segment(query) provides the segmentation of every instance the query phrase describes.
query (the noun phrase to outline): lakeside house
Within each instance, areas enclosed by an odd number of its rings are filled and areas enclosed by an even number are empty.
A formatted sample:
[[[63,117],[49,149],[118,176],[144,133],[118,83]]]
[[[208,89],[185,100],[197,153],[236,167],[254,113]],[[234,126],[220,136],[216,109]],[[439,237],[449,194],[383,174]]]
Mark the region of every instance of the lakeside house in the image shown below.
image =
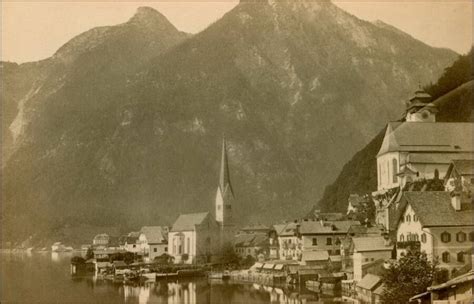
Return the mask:
[[[139,244],[140,250],[143,254],[146,260],[153,261],[156,257],[160,256],[165,253],[168,253],[168,235],[169,229],[165,226],[145,226],[141,228],[138,238],[136,242]]]
[[[382,303],[381,298],[383,291],[384,286],[381,277],[373,274],[367,274],[361,281],[357,282],[356,286],[357,298],[361,303],[371,303],[375,304]]]
[[[460,304],[470,304],[474,302],[473,288],[474,284],[474,271],[472,270],[468,272],[441,284],[429,287],[426,292],[414,296],[410,299],[410,303],[431,304],[449,304],[453,303]]]
[[[236,254],[243,258],[250,256],[256,260],[261,254],[265,260],[269,259],[270,255],[270,249],[271,241],[268,232],[259,232],[257,233],[249,233],[239,234],[235,236],[234,246],[234,250]]]
[[[274,225],[278,240],[279,248],[280,259],[285,260],[301,261],[302,252],[301,248],[302,246],[300,241],[298,229],[300,224],[297,222],[291,222],[283,224]]]
[[[431,191],[427,192],[404,192],[400,203],[404,205],[399,222],[396,235],[397,239],[397,255],[399,258],[406,249],[416,249],[425,252],[430,260],[439,259],[439,266],[449,270],[452,274],[467,264],[474,240],[474,214],[472,198],[466,195],[459,195],[443,191]]]
[[[201,213],[184,214],[180,215],[173,225],[168,235],[170,250],[170,254],[174,259],[175,263],[184,263],[189,264],[201,262],[210,262],[212,256],[216,255],[220,247],[220,227],[216,221],[212,217],[208,211]]]
[[[356,237],[352,238],[349,253],[350,259],[352,262],[352,268],[349,262],[346,266],[353,275],[353,280],[357,282],[362,280],[370,271],[372,269],[392,259],[393,255],[394,246],[387,237],[379,236],[374,237]]]

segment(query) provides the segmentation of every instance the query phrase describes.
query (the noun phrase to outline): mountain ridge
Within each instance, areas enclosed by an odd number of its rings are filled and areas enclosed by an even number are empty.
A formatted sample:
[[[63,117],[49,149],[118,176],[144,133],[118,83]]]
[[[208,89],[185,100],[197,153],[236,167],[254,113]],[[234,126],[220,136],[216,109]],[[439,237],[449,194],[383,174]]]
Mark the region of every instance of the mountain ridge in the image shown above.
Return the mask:
[[[42,88],[24,103],[24,123],[21,144],[11,152],[3,167],[5,204],[2,208],[2,226],[8,227],[7,238],[31,234],[32,228],[39,233],[48,233],[66,225],[97,225],[112,226],[118,223],[126,227],[172,221],[178,213],[211,210],[218,178],[219,149],[222,133],[227,135],[230,168],[237,199],[236,218],[241,222],[270,221],[299,216],[316,201],[325,185],[336,176],[341,165],[360,147],[366,144],[387,120],[400,108],[402,97],[411,90],[415,79],[432,80],[456,57],[454,52],[436,49],[360,20],[329,3],[279,3],[269,4],[242,2],[205,30],[192,36],[176,31],[159,30],[154,34],[143,28],[130,27],[127,32],[97,45],[94,39],[72,53],[66,52],[59,65],[51,66]],[[7,79],[6,102],[16,106],[21,98],[14,94],[16,81]],[[7,131],[18,114],[7,109],[13,118],[3,124]],[[37,79],[31,75],[31,82],[25,83],[25,96]],[[122,34],[121,25],[111,28]],[[409,50],[412,57],[408,60],[404,54]],[[98,36],[106,35],[99,30]]]

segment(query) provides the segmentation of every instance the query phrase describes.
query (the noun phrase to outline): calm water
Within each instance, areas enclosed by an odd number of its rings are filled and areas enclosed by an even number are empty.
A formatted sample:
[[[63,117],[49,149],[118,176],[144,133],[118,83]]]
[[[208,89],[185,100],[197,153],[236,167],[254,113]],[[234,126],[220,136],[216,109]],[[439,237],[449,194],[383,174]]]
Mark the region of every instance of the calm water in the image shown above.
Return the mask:
[[[89,303],[155,303],[184,304],[207,303],[236,303],[249,304],[272,303],[332,303],[328,297],[321,301],[315,292],[297,290],[285,290],[263,286],[214,282],[210,282],[206,279],[149,283],[142,286],[129,286],[121,284],[115,284],[108,281],[96,280],[92,277],[72,278],[70,274],[69,263],[72,253],[38,253],[28,254],[1,254],[1,280],[0,299],[2,304],[7,303],[72,303],[76,304]]]

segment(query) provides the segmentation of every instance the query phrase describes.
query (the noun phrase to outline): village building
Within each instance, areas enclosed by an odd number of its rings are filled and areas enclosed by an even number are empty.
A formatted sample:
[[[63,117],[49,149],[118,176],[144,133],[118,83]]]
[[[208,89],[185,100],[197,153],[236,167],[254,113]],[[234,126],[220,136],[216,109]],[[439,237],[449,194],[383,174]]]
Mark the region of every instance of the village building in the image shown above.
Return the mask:
[[[449,192],[457,191],[459,192],[463,192],[469,195],[474,193],[474,160],[453,160],[449,166],[446,174],[444,180],[445,190]]]
[[[473,288],[474,284],[474,270],[469,271],[469,272],[452,279],[442,284],[432,286],[428,288],[428,291],[410,298],[410,303],[431,304],[447,304],[451,303],[464,304],[469,304],[474,302]]]
[[[220,247],[220,226],[211,215],[208,211],[201,213],[183,214],[178,217],[168,235],[170,254],[174,259],[175,263],[184,263],[189,264],[203,262],[210,262],[212,257],[216,255]]]
[[[390,122],[387,126],[384,138],[377,156],[377,191],[372,193],[376,206],[376,222],[383,225],[391,233],[396,227],[396,221],[398,210],[396,205],[405,186],[418,180],[435,178],[446,174],[450,165],[453,160],[474,160],[474,140],[472,135],[474,127],[474,123],[448,122],[436,122],[436,109],[431,102],[431,97],[420,88],[407,103],[405,115],[405,121]]]
[[[472,198],[443,191],[431,191],[427,192],[404,192],[400,201],[403,207],[396,234],[397,242],[397,257],[401,256],[407,249],[420,250],[426,253],[429,259],[439,258],[439,267],[446,268],[453,274],[468,263],[469,253],[474,243],[474,214]]]
[[[168,227],[162,226],[145,226],[141,228],[139,236],[137,241],[140,247],[140,251],[144,256],[146,260],[153,261],[155,257],[161,256],[163,254],[168,252]]]
[[[291,260],[300,261],[302,254],[302,247],[299,235],[299,222],[290,222],[290,223],[274,225],[275,230],[277,234],[279,247],[279,258],[283,260]]]
[[[323,251],[327,252],[329,256],[341,256],[341,241],[346,237],[349,230],[352,225],[360,225],[360,223],[356,221],[342,221],[326,222],[322,221],[303,221],[300,226],[299,231],[301,238],[303,257],[303,262],[307,262],[304,259],[304,253],[312,251]]]
[[[362,280],[372,270],[377,268],[393,258],[394,245],[387,237],[379,236],[374,237],[356,237],[352,238],[350,248],[348,253],[349,256],[349,260],[344,267],[353,274],[353,280],[357,282]],[[347,254],[345,251],[343,255]]]
[[[331,262],[330,257],[327,250],[319,250],[317,251],[303,251],[302,256],[302,264],[304,265],[313,267],[315,269],[326,269]]]
[[[110,236],[107,234],[103,233],[101,234],[97,234],[93,239],[92,245],[94,249],[104,249],[108,248]]]
[[[260,233],[264,233],[269,234],[272,229],[269,227],[265,225],[261,224],[256,224],[258,225],[249,225],[242,228],[238,231],[238,234],[247,234]]]
[[[189,263],[210,262],[213,257],[216,257],[224,246],[233,246],[235,236],[236,232],[233,215],[233,203],[235,199],[234,191],[231,182],[228,161],[226,142],[224,138],[222,144],[221,162],[219,180],[215,201],[214,217],[208,212],[185,214],[180,215],[173,225],[168,235],[169,253],[174,259],[174,263]]]
[[[121,249],[123,249],[127,251],[128,252],[137,253],[141,253],[142,249],[138,241],[138,237],[140,236],[140,232],[131,232],[121,237]]]
[[[372,303],[374,304],[383,303],[381,300],[381,296],[383,292],[384,286],[381,277],[373,274],[367,274],[361,281],[357,282],[356,287],[357,297],[360,303]]]
[[[257,260],[260,254],[265,260],[270,258],[270,238],[268,233],[246,233],[244,234],[240,234],[235,237],[234,247],[235,253],[242,258],[246,258],[249,256]]]

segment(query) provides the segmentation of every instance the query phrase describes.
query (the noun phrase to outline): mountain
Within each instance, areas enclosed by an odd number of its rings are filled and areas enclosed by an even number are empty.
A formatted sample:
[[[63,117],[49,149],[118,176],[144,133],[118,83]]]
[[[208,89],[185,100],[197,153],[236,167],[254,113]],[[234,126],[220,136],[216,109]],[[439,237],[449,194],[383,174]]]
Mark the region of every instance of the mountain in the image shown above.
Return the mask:
[[[386,122],[402,111],[402,100],[421,81],[426,83],[438,78],[444,68],[455,60],[456,54],[450,50],[433,48],[388,25],[363,21],[345,12],[330,2],[299,1],[289,2],[242,2],[206,30],[192,36],[179,32],[158,13],[144,7],[128,22],[122,25],[92,30],[75,38],[44,63],[46,68],[38,67],[39,81],[32,72],[18,78],[26,80],[20,94],[15,81],[6,82],[9,121],[5,123],[12,136],[13,145],[3,166],[4,186],[3,220],[10,238],[36,231],[50,231],[66,225],[122,225],[128,227],[173,221],[178,213],[211,210],[217,185],[221,137],[227,138],[231,179],[236,198],[234,209],[238,222],[271,221],[298,216],[317,201],[325,185],[334,179],[343,163],[370,140]],[[21,69],[29,64],[11,67]]]
[[[426,87],[425,90],[431,94],[435,100],[433,102],[437,107],[439,111],[436,117],[437,121],[444,122],[474,122],[474,98],[473,94],[474,86],[474,76],[472,73],[473,52],[472,50],[467,54],[459,57],[451,66],[447,67],[442,75],[437,82]],[[385,132],[385,127],[362,149],[355,154],[350,161],[345,164],[336,180],[331,184],[327,186],[321,199],[318,203],[318,208],[328,211],[345,211],[347,208],[347,200],[350,194],[356,193],[361,195],[375,191],[377,188],[377,179],[376,156],[382,143]]]

